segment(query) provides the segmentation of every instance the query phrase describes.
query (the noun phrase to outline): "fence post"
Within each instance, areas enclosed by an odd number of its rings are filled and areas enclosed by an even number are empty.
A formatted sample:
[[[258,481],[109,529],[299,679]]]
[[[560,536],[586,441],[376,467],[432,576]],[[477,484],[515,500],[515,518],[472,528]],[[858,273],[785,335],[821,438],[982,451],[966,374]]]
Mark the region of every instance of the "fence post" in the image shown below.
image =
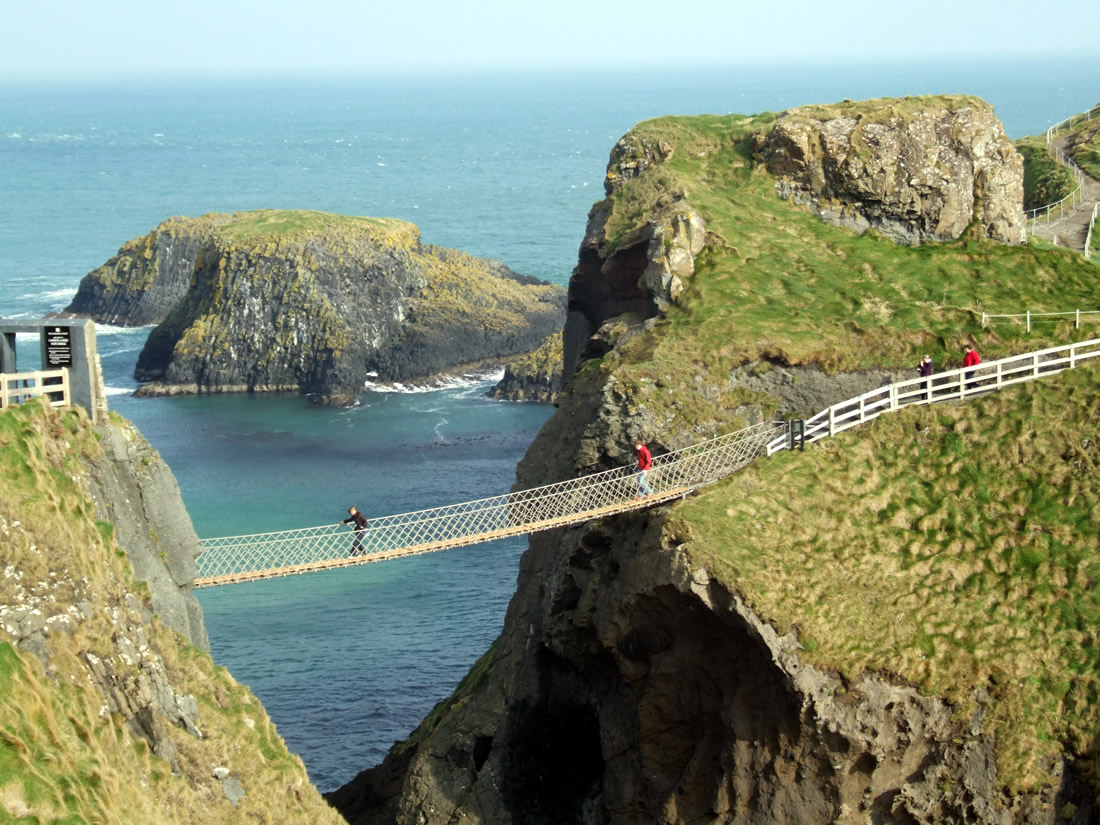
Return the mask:
[[[830,437],[835,435],[834,417],[835,415],[835,405],[829,407],[829,414],[828,418],[829,434]]]
[[[1078,308],[1075,313],[1075,328],[1080,329],[1080,311]]]
[[[1038,354],[1033,354],[1032,358],[1033,362],[1033,377],[1039,377],[1039,361]]]
[[[897,388],[895,384],[891,384],[889,390],[890,410],[895,411],[898,409]]]
[[[1031,331],[1031,314],[1029,309],[1026,313],[1026,330],[1029,334]]]

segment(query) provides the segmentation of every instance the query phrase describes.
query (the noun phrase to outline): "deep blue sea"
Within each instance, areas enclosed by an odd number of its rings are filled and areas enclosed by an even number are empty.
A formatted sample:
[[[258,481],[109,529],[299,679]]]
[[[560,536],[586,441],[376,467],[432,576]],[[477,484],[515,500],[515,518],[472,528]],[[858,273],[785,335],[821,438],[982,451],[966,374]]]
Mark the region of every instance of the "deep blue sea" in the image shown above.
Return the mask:
[[[97,84],[77,79],[67,85],[0,86],[0,317],[34,318],[67,305],[81,277],[168,216],[267,208],[295,208],[406,219],[419,225],[424,240],[499,259],[515,270],[565,284],[575,263],[589,208],[600,198],[607,157],[615,142],[635,123],[658,115],[774,111],[809,103],[929,93],[973,93],[993,103],[1011,138],[1035,133],[1100,101],[1100,58],[1089,61],[957,62],[900,65],[764,66],[581,73],[373,77]],[[369,515],[400,512],[502,493],[512,484],[516,463],[552,408],[488,401],[485,376],[430,391],[366,391],[360,406],[345,410],[315,409],[293,395],[134,399],[132,369],[148,330],[97,329],[112,409],[133,420],[174,469],[199,536],[251,533],[337,522],[353,502]],[[506,541],[399,561],[282,580],[200,591],[214,657],[260,697],[292,750],[300,754],[319,788],[333,789],[375,763],[452,689],[500,631],[525,541]],[[20,367],[35,368],[23,345]]]

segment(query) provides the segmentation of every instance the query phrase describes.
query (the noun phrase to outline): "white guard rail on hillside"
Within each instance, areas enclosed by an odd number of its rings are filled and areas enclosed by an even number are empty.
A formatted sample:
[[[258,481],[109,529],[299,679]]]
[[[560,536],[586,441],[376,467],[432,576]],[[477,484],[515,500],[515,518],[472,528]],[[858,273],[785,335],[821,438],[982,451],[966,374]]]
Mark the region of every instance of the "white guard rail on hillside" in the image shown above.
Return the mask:
[[[1010,314],[994,314],[982,313],[981,326],[985,328],[990,325],[989,322],[994,319],[1023,319],[1027,332],[1031,331],[1033,322],[1040,321],[1057,321],[1073,318],[1075,328],[1080,329],[1082,317],[1086,320],[1100,320],[1100,310],[1075,310],[1067,312],[1034,312],[1028,311],[1024,313]]]
[[[927,378],[917,378],[885,386],[832,406],[805,421],[804,442],[808,443],[856,427],[881,415],[909,405],[937,403],[952,400],[963,400],[980,394],[1055,374],[1100,357],[1100,338],[1087,341],[987,362],[975,366],[935,374]],[[767,447],[768,456],[788,447],[788,435],[771,440]]]
[[[70,401],[69,371],[65,368],[55,370],[37,371],[18,373],[0,373],[0,408],[20,403],[37,396],[46,396],[51,406],[57,407],[69,405]]]
[[[768,442],[787,428],[783,422],[766,422],[655,458],[647,479],[654,495],[639,501],[635,467],[622,467],[556,483],[479,500],[402,514],[371,517],[360,548],[353,546],[354,536],[346,525],[339,524],[253,535],[204,539],[195,586],[201,587],[282,576],[422,553],[546,530],[683,496],[695,488],[730,475],[764,453]]]

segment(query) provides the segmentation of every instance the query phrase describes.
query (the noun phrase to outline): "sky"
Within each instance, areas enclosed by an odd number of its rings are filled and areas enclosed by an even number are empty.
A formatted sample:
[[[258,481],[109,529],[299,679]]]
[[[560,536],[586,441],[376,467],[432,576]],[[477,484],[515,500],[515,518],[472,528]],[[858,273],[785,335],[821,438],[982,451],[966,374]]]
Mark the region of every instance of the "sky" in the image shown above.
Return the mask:
[[[563,67],[735,65],[739,63],[851,61],[1017,54],[1022,57],[1074,52],[1074,44],[1092,41],[1087,53],[1095,55],[1095,39],[1075,37],[1075,33],[1100,31],[1099,0],[1059,0],[1057,15],[1041,13],[1042,4],[1017,0],[815,0],[782,0],[773,4],[751,0],[554,0],[313,0],[286,3],[265,0],[0,0],[0,81],[107,77],[188,76],[267,76],[376,71],[448,71]]]

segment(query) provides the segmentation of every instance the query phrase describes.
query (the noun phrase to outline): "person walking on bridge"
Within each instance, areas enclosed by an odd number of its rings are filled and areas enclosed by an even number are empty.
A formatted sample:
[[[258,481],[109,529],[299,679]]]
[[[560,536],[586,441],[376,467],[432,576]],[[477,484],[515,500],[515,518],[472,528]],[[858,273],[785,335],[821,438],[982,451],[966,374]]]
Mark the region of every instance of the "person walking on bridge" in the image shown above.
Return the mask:
[[[650,452],[644,443],[639,440],[634,445],[638,460],[637,469],[638,491],[638,498],[641,499],[653,495],[653,490],[647,480],[647,473],[652,466],[652,457]]]
[[[352,556],[360,556],[366,553],[363,541],[368,527],[368,521],[358,509],[355,505],[348,507],[349,517],[340,523],[345,524],[353,522],[354,537],[350,554]]]

